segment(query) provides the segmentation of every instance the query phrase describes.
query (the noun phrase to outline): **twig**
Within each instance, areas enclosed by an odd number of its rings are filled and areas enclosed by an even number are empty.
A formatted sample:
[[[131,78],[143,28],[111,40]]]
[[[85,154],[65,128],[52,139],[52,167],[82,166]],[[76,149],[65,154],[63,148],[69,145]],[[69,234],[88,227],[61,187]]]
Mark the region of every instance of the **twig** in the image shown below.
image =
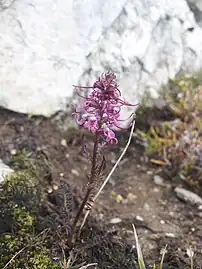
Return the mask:
[[[96,200],[107,183],[117,167],[120,162],[125,154],[131,142],[135,125],[135,120],[134,118],[132,124],[131,128],[130,135],[128,139],[128,141],[123,151],[113,167],[105,180],[100,188],[96,194],[93,199],[93,205],[95,201]],[[81,231],[83,227],[90,212],[90,210],[87,210],[82,223],[80,227],[78,235],[80,236]]]
[[[65,261],[65,265],[67,268],[71,268],[71,265],[75,262],[73,261],[74,255],[74,254],[72,250],[70,251],[68,260],[66,262],[66,259],[64,249],[62,249],[63,253],[64,261]]]
[[[14,255],[7,263],[3,268],[4,269],[16,258],[16,256],[20,254],[25,248],[26,247],[23,248]]]
[[[91,266],[96,266],[98,264],[96,263],[90,263],[92,264],[88,264],[81,267],[78,269],[86,269]]]

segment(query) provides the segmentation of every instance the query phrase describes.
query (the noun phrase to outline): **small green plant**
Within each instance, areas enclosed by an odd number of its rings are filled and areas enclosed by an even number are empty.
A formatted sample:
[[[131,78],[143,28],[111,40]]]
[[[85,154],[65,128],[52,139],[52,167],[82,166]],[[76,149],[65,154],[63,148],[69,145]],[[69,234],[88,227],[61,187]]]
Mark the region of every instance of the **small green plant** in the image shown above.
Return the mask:
[[[139,242],[136,229],[134,224],[132,224],[134,235],[136,246],[137,251],[138,259],[139,268],[142,269],[146,269],[145,263],[143,257],[143,256]],[[161,260],[159,265],[158,266],[155,264],[153,265],[153,269],[163,269],[163,265],[166,252],[166,246],[161,252]]]
[[[54,269],[58,268],[58,264],[53,263],[49,256],[49,251],[47,247],[45,232],[40,233],[36,231],[36,219],[40,211],[46,195],[43,193],[43,189],[39,184],[38,177],[40,168],[37,167],[37,164],[32,161],[29,155],[24,152],[15,156],[13,160],[13,165],[16,169],[16,171],[7,177],[1,186],[0,193],[0,224],[0,268],[15,269],[26,269],[30,268],[37,269]]]
[[[134,224],[132,224],[133,230],[135,241],[137,251],[138,259],[138,264],[140,269],[146,269],[145,263],[143,257],[142,251],[140,246],[138,237],[136,229]],[[167,246],[164,248],[162,249],[160,253],[161,255],[160,263],[158,264],[154,263],[152,268],[155,269],[163,269],[164,262],[165,256],[167,252],[166,248],[167,248]],[[188,249],[187,250],[187,254],[190,259],[190,269],[194,269],[194,264],[193,259],[194,253],[192,249],[190,248]]]
[[[153,163],[169,167],[176,170],[181,177],[182,178],[193,187],[199,188],[202,181],[202,123],[201,119],[202,115],[202,86],[197,84],[197,80],[190,78],[182,78],[175,81],[170,81],[170,87],[176,91],[167,93],[165,98],[171,114],[172,114],[172,120],[166,118],[164,121],[158,122],[151,126],[147,132],[139,131],[140,135],[146,142],[146,153],[150,156]]]

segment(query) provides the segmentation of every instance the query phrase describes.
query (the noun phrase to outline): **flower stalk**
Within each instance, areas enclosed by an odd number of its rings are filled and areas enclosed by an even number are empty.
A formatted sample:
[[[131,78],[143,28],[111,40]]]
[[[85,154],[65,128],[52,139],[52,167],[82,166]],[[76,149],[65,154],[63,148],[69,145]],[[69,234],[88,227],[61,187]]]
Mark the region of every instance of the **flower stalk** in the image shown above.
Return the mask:
[[[118,140],[114,131],[115,127],[121,129],[120,122],[123,121],[120,116],[121,108],[124,106],[137,106],[128,103],[121,99],[121,93],[118,87],[115,74],[110,72],[107,72],[98,78],[91,87],[86,87],[74,86],[78,95],[84,100],[81,111],[78,111],[75,106],[73,114],[75,116],[77,124],[82,127],[87,129],[94,134],[94,143],[92,155],[90,159],[91,163],[91,169],[88,177],[87,188],[80,206],[75,217],[70,231],[69,240],[69,246],[73,247],[76,229],[79,221],[85,209],[90,210],[92,206],[94,195],[93,196],[98,181],[102,178],[102,174],[105,166],[105,158],[100,156],[101,145],[100,140],[104,138],[105,142],[104,145],[111,144],[117,144]],[[83,96],[81,92],[81,88],[88,88],[91,92],[87,96]]]
[[[87,203],[91,194],[91,192],[93,189],[93,182],[95,178],[96,170],[96,162],[98,150],[99,140],[99,134],[100,133],[96,132],[95,137],[93,151],[92,161],[91,172],[90,177],[88,181],[88,186],[82,202],[78,210],[75,218],[73,222],[70,237],[70,242],[72,243],[74,233],[77,226],[77,224],[80,218]]]

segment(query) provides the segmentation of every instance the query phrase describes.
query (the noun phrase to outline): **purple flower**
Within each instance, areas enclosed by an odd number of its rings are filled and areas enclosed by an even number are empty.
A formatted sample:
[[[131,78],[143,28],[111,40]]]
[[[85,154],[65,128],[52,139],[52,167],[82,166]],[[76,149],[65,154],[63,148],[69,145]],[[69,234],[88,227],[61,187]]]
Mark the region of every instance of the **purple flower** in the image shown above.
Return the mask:
[[[130,104],[126,102],[121,99],[121,93],[118,87],[115,74],[110,72],[107,72],[98,78],[98,80],[94,83],[92,87],[85,87],[75,86],[78,95],[84,99],[84,102],[82,107],[82,111],[77,111],[76,108],[73,114],[76,118],[77,124],[87,129],[91,132],[95,133],[97,132],[104,135],[107,142],[111,144],[118,143],[117,139],[113,130],[115,127],[120,128],[120,115],[121,107],[125,105],[128,106],[136,106]],[[82,96],[79,89],[83,88],[88,88],[92,90],[87,97]],[[83,113],[83,115],[80,114]]]

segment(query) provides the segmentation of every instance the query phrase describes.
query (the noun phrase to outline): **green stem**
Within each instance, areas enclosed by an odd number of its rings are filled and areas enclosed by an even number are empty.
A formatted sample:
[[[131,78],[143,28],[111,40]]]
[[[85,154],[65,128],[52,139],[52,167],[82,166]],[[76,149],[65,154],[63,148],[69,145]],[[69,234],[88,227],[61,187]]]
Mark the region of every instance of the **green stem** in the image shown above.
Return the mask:
[[[97,132],[95,135],[94,145],[93,149],[92,164],[90,176],[88,183],[88,187],[82,202],[79,208],[75,218],[72,225],[71,233],[69,239],[70,246],[72,243],[72,242],[76,227],[79,220],[81,216],[85,206],[88,201],[90,195],[93,188],[92,185],[93,182],[95,177],[96,167],[97,156],[99,141],[100,134]]]

